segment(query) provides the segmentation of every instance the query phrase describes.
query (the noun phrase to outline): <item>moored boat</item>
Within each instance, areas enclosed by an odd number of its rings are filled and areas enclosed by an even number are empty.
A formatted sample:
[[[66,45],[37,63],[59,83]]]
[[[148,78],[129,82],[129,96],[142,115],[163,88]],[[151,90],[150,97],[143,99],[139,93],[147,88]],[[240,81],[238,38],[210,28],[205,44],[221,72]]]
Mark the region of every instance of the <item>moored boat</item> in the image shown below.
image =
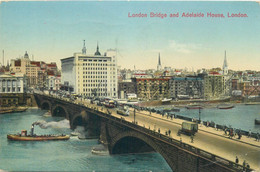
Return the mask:
[[[106,156],[104,155],[109,155],[109,151],[102,150],[98,150],[92,149],[91,153],[92,151],[92,154]]]
[[[72,134],[69,135],[73,136],[77,136],[81,134],[78,132],[74,132],[76,131],[70,133]]]
[[[260,119],[255,119],[255,123],[256,125],[260,125]]]
[[[245,103],[245,105],[260,105],[260,103],[258,102],[247,102],[249,103]]]
[[[160,101],[164,104],[169,103],[173,100],[171,99],[164,98],[165,99],[163,99]]]
[[[218,105],[217,108],[220,109],[230,109],[234,108],[234,105],[225,104],[223,105]]]
[[[25,107],[18,107],[14,109],[14,112],[23,112],[27,110],[29,108]]]
[[[203,109],[203,107],[199,105],[187,105],[186,108],[189,109]]]
[[[163,111],[164,113],[168,112],[166,113],[173,112],[180,112],[180,109],[178,108],[172,107],[168,107],[170,108],[163,108],[162,112]]]

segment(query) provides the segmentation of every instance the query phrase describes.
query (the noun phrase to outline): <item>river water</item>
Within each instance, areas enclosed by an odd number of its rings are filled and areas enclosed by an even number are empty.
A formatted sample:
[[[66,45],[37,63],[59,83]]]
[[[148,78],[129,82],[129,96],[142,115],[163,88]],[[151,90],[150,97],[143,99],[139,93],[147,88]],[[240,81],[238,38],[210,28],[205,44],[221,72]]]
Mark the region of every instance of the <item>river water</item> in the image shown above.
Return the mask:
[[[236,104],[234,108],[230,109],[226,109],[208,108],[201,109],[201,120],[204,121],[212,121],[216,123],[216,124],[225,125],[229,127],[230,126],[237,129],[241,129],[247,131],[251,130],[253,132],[259,132],[260,134],[260,125],[255,125],[255,119],[260,119],[260,105],[252,105]],[[185,116],[187,117],[199,119],[199,110],[197,109],[192,109],[180,108],[180,112],[175,112],[175,114]]]
[[[67,141],[22,142],[8,141],[6,137],[7,133],[15,133],[19,132],[23,129],[27,129],[29,131],[32,123],[39,120],[47,122],[44,130],[36,126],[34,131],[38,134],[69,134],[73,131],[69,127],[69,121],[60,117],[45,117],[46,111],[38,109],[30,109],[22,113],[13,113],[0,115],[0,170],[13,171],[172,171],[161,155],[157,153],[118,155],[111,156],[111,155],[100,156],[91,154],[92,148],[98,146],[98,139],[86,140],[80,140],[76,137],[71,137],[71,139]],[[223,110],[215,108],[207,108],[201,110],[201,119],[204,121],[213,121],[218,124],[225,125],[244,130],[251,130],[255,132],[260,132],[260,126],[254,125],[254,118],[260,119],[260,105],[255,105],[249,106],[238,104],[233,109]],[[176,114],[186,116],[193,118],[198,118],[199,111],[195,109],[191,110],[182,107],[180,112],[176,112]]]
[[[30,130],[31,124],[36,121],[41,120],[47,121],[50,127],[46,129],[42,129],[36,126],[34,131],[38,134],[70,134],[71,132],[68,121],[60,117],[47,117],[43,114],[47,112],[39,109],[30,109],[22,113],[13,113],[0,115],[0,170],[13,171],[171,171],[169,166],[160,154],[156,153],[137,154],[117,155],[112,156],[110,155],[101,156],[92,154],[91,151],[93,147],[98,146],[98,140],[94,139],[90,140],[79,140],[76,136],[67,141],[54,141],[30,142],[8,141],[6,137],[7,133],[17,133],[24,129]]]

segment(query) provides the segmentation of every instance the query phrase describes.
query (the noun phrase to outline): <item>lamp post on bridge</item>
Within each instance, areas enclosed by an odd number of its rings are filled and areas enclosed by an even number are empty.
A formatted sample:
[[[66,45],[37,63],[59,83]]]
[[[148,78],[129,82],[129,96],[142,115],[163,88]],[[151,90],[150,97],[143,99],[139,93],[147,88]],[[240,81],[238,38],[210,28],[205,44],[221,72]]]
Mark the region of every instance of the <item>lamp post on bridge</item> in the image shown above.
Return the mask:
[[[134,107],[134,109],[134,123],[135,125],[135,121],[136,111]]]
[[[199,123],[201,123],[201,107],[199,107]]]

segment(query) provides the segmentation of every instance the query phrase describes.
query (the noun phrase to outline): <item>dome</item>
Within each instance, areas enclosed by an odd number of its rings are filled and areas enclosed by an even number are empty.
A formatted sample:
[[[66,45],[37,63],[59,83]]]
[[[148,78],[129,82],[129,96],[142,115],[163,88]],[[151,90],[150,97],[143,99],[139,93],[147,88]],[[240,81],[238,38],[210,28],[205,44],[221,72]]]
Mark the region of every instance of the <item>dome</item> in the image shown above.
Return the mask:
[[[25,58],[27,58],[28,60],[29,56],[27,52],[26,50],[24,57]]]

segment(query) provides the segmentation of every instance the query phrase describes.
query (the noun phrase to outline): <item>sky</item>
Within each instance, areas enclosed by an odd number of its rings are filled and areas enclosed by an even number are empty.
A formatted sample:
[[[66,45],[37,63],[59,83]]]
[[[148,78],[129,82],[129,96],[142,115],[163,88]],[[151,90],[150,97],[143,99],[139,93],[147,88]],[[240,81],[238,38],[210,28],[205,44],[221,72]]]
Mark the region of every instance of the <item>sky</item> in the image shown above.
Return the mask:
[[[60,59],[72,56],[76,52],[81,52],[83,44],[83,40],[86,40],[87,54],[94,55],[98,41],[99,49],[102,55],[108,48],[117,49],[118,55],[118,64],[121,68],[152,69],[156,68],[158,61],[158,54],[160,53],[162,66],[170,67],[180,69],[188,68],[188,70],[206,68],[222,67],[224,59],[225,49],[229,69],[238,70],[256,70],[260,71],[260,4],[256,2],[238,2],[234,1],[224,2],[190,2],[152,1],[148,2],[140,1],[136,2],[130,1],[122,1],[118,2],[114,1],[107,2],[101,1],[89,2],[77,1],[65,1],[61,2],[55,1],[29,1],[25,2],[14,1],[0,3],[0,36],[1,64],[3,55],[2,51],[4,50],[5,61],[22,57],[27,51],[31,59],[49,62],[56,62],[60,67]],[[205,17],[181,17],[183,13],[203,13]],[[238,13],[247,14],[247,17],[229,18],[226,13]],[[150,17],[150,12],[167,14],[167,18],[154,17]],[[206,17],[210,12],[219,14],[223,13],[224,18],[216,18]],[[129,17],[128,15],[141,13],[149,15],[145,18]],[[170,18],[170,13],[179,13],[179,17]]]

